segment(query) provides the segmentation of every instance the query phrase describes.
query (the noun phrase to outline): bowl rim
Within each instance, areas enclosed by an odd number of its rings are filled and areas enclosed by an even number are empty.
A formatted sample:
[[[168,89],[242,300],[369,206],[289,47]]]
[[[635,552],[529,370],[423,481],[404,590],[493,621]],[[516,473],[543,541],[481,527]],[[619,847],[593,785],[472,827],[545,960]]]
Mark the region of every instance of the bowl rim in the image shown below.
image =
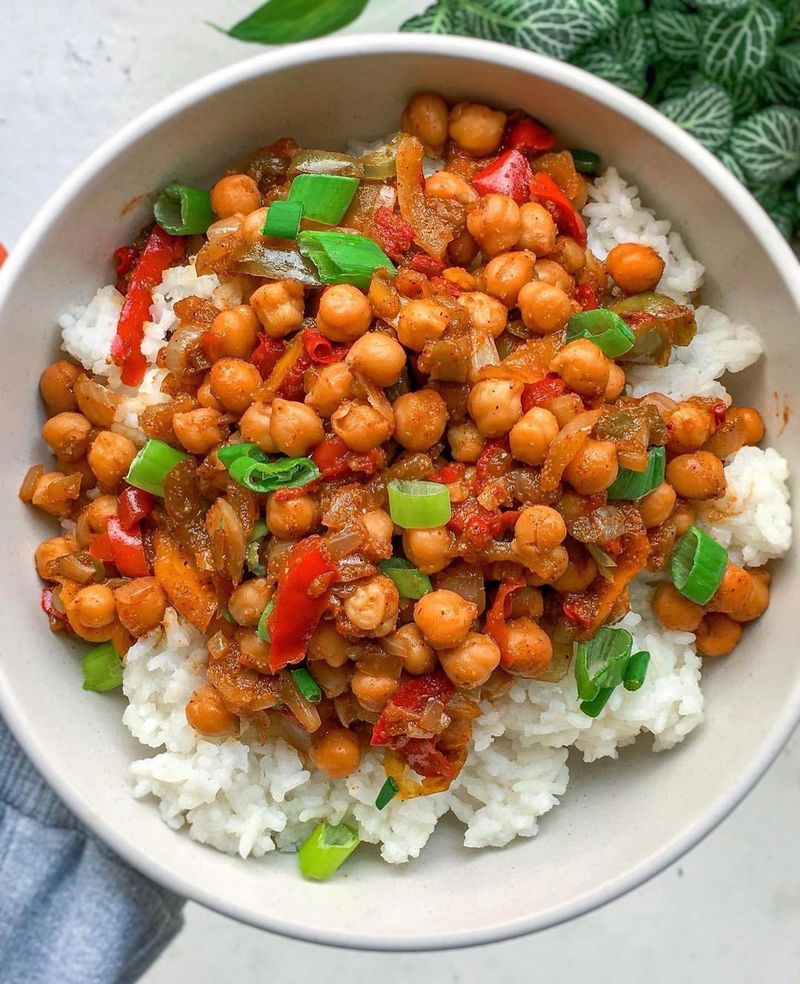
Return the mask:
[[[463,37],[406,33],[369,33],[330,37],[270,50],[203,76],[157,102],[111,136],[77,166],[39,210],[11,251],[0,273],[0,311],[4,305],[17,278],[55,218],[84,187],[135,140],[205,98],[243,82],[305,64],[369,54],[432,55],[461,58],[511,68],[546,78],[565,88],[586,95],[633,122],[681,155],[706,181],[711,182],[752,233],[771,260],[800,312],[800,280],[795,256],[775,225],[748,191],[719,160],[691,136],[638,98],[587,72],[551,58],[498,43]],[[294,939],[352,949],[387,951],[421,951],[451,949],[503,941],[551,927],[591,911],[623,895],[664,870],[711,832],[742,800],[771,765],[800,719],[800,695],[778,715],[757,756],[725,795],[719,796],[706,812],[653,854],[588,892],[542,913],[524,915],[475,929],[400,937],[302,927],[274,915],[257,913],[224,899],[160,862],[95,815],[89,802],[51,765],[45,744],[30,728],[0,660],[0,710],[13,734],[35,766],[80,821],[134,868],[176,893],[235,919]],[[174,836],[175,832],[164,826],[165,835]]]

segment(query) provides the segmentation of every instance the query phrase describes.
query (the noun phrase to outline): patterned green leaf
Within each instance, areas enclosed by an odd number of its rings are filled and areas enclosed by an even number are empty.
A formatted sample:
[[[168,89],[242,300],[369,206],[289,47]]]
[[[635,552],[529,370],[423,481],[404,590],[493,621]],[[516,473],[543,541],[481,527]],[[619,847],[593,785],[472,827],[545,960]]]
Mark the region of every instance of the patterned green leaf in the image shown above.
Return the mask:
[[[660,51],[664,57],[687,63],[694,62],[699,55],[698,15],[671,10],[657,10],[652,12],[651,19],[654,35]]]
[[[647,101],[654,105],[666,98],[684,94],[690,88],[692,83],[690,74],[687,70],[687,66],[670,59],[658,60],[655,65],[651,66],[650,83],[645,97]]]
[[[583,46],[597,37],[599,32],[593,19],[579,4],[579,0],[564,0],[556,6],[548,0],[458,0],[464,17],[463,27],[470,33],[479,37],[519,46],[563,60],[567,59]]]
[[[772,59],[782,21],[780,13],[766,0],[752,0],[745,8],[732,14],[725,11],[716,14],[708,23],[701,39],[700,67],[709,78],[725,83],[740,79],[752,78],[769,63]]]
[[[639,13],[644,12],[646,5],[645,0],[618,0],[618,5],[620,16],[624,18]],[[666,2],[682,4],[682,0],[651,0],[651,6],[655,4],[660,4]]]
[[[782,186],[780,182],[761,183],[751,184],[750,189],[753,195],[765,210],[769,211],[778,206],[781,200],[781,194]]]
[[[447,34],[453,34],[458,33],[458,12],[453,6],[450,0],[440,0],[420,14],[412,17],[407,20],[400,26],[400,30],[406,32],[421,32]]]
[[[749,181],[763,183],[787,180],[800,170],[800,110],[787,107],[774,106],[760,111],[736,124],[732,130],[729,146],[745,173]]]
[[[714,150],[724,144],[730,135],[733,122],[733,110],[730,98],[723,88],[713,83],[705,82],[690,89],[684,96],[672,98],[660,103],[658,107],[661,112],[691,134],[708,148]]]
[[[624,15],[620,8],[622,0],[576,0],[578,8],[587,15],[595,26],[598,36],[617,27]],[[626,11],[624,16],[628,16],[635,11]]]
[[[787,78],[779,71],[775,65],[770,65],[752,80],[752,88],[759,98],[762,105],[800,105],[800,83]]]
[[[779,36],[782,41],[787,41],[800,40],[800,0],[791,0],[784,7],[782,11],[783,21],[783,26]]]
[[[751,0],[692,0],[696,7],[703,9],[713,10],[734,11],[739,10],[748,5]]]
[[[775,54],[775,65],[779,73],[790,83],[796,88],[800,90],[800,40],[795,42],[778,47]]]
[[[716,153],[722,163],[733,173],[735,177],[743,183],[746,183],[746,177],[741,167],[736,159],[727,147],[717,149]]]
[[[738,80],[725,86],[732,100],[735,121],[751,115],[759,109],[764,108],[764,101],[757,91],[752,80]]]
[[[689,4],[684,0],[650,0],[649,6],[650,12],[673,11],[687,12],[690,8]]]
[[[593,45],[586,49],[573,59],[573,63],[586,70],[628,91],[637,96],[642,97],[646,91],[647,83],[644,74],[636,75],[627,64],[621,61],[615,52],[605,47]]]

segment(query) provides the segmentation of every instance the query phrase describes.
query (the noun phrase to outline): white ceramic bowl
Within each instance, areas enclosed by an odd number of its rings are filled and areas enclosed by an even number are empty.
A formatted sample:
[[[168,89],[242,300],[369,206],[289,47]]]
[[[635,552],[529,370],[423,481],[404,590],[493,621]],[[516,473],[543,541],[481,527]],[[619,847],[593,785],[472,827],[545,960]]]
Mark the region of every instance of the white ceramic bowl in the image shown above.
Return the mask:
[[[0,312],[5,351],[0,370],[5,438],[0,453],[0,521],[5,544],[2,574],[0,697],[8,723],[40,770],[74,811],[130,863],[176,891],[235,917],[287,935],[344,946],[395,949],[437,948],[488,942],[543,928],[591,909],[632,888],[677,858],[722,819],[766,769],[796,723],[800,706],[796,608],[800,582],[796,556],[779,565],[768,615],[751,628],[734,654],[704,674],[707,720],[681,747],[653,756],[644,737],[618,761],[572,766],[572,780],[562,806],[544,819],[539,837],[498,850],[463,850],[455,823],[443,823],[419,860],[402,867],[387,866],[363,848],[331,883],[318,886],[300,880],[293,855],[246,862],[198,845],[160,822],[155,804],[131,797],[126,766],[143,753],[121,725],[122,698],[83,693],[76,651],[51,634],[37,604],[40,588],[31,559],[36,542],[52,528],[15,498],[20,478],[31,462],[43,459],[36,380],[57,349],[56,314],[109,279],[109,254],[148,221],[146,200],[131,208],[130,201],[175,178],[206,184],[242,152],[288,133],[313,146],[342,147],[351,135],[371,139],[394,129],[408,94],[421,88],[525,110],[553,124],[568,141],[595,149],[641,187],[645,199],[682,232],[692,253],[708,266],[705,298],[734,317],[761,327],[767,355],[745,378],[745,394],[767,417],[769,441],[796,463],[800,444],[796,417],[783,421],[784,398],[798,393],[800,281],[796,260],[769,220],[738,182],[701,146],[637,99],[569,66],[506,47],[457,38],[378,35],[340,38],[291,47],[241,63],[191,85],[130,124],[77,169],[35,220],[1,273]]]

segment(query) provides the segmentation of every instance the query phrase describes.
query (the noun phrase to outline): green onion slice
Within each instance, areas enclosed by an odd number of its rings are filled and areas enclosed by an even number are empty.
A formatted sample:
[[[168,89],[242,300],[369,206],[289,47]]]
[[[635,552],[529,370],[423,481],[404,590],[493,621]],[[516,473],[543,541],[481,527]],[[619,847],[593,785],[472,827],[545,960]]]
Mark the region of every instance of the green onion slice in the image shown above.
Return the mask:
[[[617,477],[607,491],[608,500],[638,500],[659,486],[664,480],[666,464],[666,452],[663,446],[651,447],[648,453],[647,465],[644,471],[636,472],[626,468],[620,468]]]
[[[277,200],[269,205],[266,218],[261,231],[262,235],[273,238],[286,239],[296,239],[298,234],[303,213],[303,206],[300,202]]]
[[[596,175],[600,168],[601,160],[599,155],[592,151],[580,148],[574,148],[570,150],[573,160],[574,166],[577,171],[584,174]]]
[[[223,618],[228,622],[233,625],[239,625],[228,607],[223,610]]]
[[[316,680],[305,667],[300,667],[291,670],[291,675],[295,684],[302,695],[305,699],[312,703],[317,703],[321,701],[322,697],[322,692]]]
[[[636,691],[641,688],[644,682],[650,661],[650,653],[647,651],[638,651],[631,656],[625,671],[623,683],[625,689],[632,692]]]
[[[258,636],[267,643],[271,643],[271,637],[268,626],[267,621],[275,605],[275,601],[272,597],[267,603],[259,619],[256,631]]]
[[[597,694],[593,699],[581,701],[580,710],[585,714],[593,718],[598,716],[608,701],[615,688],[613,687],[606,687],[599,690]]]
[[[132,461],[125,480],[129,484],[160,497],[164,496],[164,480],[167,474],[181,461],[186,459],[188,455],[157,439],[150,438]]]
[[[118,688],[123,683],[123,669],[121,660],[112,642],[105,642],[90,649],[82,659],[83,681],[83,689],[88,691],[105,692]]]
[[[256,444],[246,442],[242,443],[226,445],[217,451],[217,456],[221,463],[228,469],[233,462],[239,458],[243,457],[247,457],[264,462],[269,462],[269,458]]]
[[[704,605],[712,598],[722,582],[728,562],[728,552],[717,542],[696,526],[692,526],[679,541],[670,561],[670,573],[674,586],[686,597],[697,604]]]
[[[303,486],[320,477],[320,470],[312,459],[306,457],[290,458],[280,458],[274,461],[261,461],[246,455],[235,459],[228,468],[231,478],[252,491],[263,493],[268,493],[280,488],[295,488]]]
[[[406,529],[426,529],[441,526],[447,523],[451,517],[451,507],[449,490],[446,486],[439,483],[415,480],[393,480],[388,483],[388,492],[390,515],[394,523]]]
[[[359,185],[359,179],[337,175],[317,174],[299,174],[293,179],[287,202],[302,206],[304,217],[330,225],[338,224],[347,211]]]
[[[375,801],[375,806],[379,811],[384,809],[392,799],[396,796],[399,791],[399,787],[396,781],[392,777],[387,777],[378,794]]]
[[[623,681],[626,668],[632,652],[633,640],[630,632],[626,629],[602,626],[591,640],[578,643],[575,667],[575,673],[578,695],[584,701],[593,701],[602,689],[615,687]]]
[[[261,540],[268,534],[268,528],[264,520],[258,519],[254,524],[246,549],[245,557],[247,566],[250,573],[258,577],[266,575],[266,566],[261,562],[260,553]]]
[[[574,313],[567,323],[567,342],[582,338],[586,338],[595,343],[608,358],[616,358],[633,348],[636,342],[636,334],[616,312],[602,308]]]
[[[432,590],[432,585],[429,577],[404,558],[393,557],[379,562],[379,567],[394,583],[402,598],[418,599]]]
[[[305,877],[321,881],[329,879],[352,853],[361,841],[355,829],[345,824],[332,825],[322,821],[298,850],[298,861],[301,872]]]
[[[329,231],[315,231],[307,230],[300,233],[297,239],[300,252],[312,261],[317,268],[320,280],[326,284],[348,283],[364,289],[368,288],[375,269],[384,268],[392,275],[397,271],[391,261],[374,241],[360,234]]]
[[[216,216],[211,207],[209,191],[173,182],[160,191],[154,202],[153,211],[156,222],[168,233],[178,236],[185,236],[205,233],[210,225],[216,221]]]

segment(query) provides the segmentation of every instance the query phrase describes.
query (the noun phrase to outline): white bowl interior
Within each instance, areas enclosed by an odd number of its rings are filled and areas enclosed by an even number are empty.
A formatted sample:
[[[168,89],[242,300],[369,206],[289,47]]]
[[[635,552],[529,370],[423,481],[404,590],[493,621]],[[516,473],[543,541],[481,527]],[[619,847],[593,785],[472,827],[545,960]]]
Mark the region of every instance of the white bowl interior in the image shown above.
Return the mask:
[[[800,687],[791,603],[798,596],[798,566],[794,556],[779,566],[769,615],[750,629],[737,652],[706,672],[707,721],[678,750],[652,757],[646,737],[614,762],[585,767],[571,760],[573,777],[562,806],[543,819],[540,836],[496,852],[463,850],[455,822],[443,823],[419,860],[400,868],[383,865],[374,851],[362,849],[333,882],[319,887],[301,881],[292,855],[247,863],[201,846],[161,823],[154,803],[131,798],[126,766],[144,753],[121,725],[122,698],[82,693],[76,649],[49,634],[37,604],[40,586],[31,561],[34,545],[51,528],[15,498],[19,482],[30,462],[44,460],[36,379],[57,346],[56,315],[111,279],[109,254],[147,221],[147,198],[128,209],[128,203],[175,178],[206,183],[247,150],[289,133],[310,146],[343,147],[350,136],[371,139],[397,128],[401,108],[411,92],[429,87],[455,99],[471,98],[510,108],[519,106],[554,125],[568,141],[595,149],[639,185],[646,202],[671,219],[708,271],[705,300],[762,329],[767,355],[745,380],[742,396],[762,408],[769,426],[768,440],[796,462],[798,441],[797,417],[784,421],[784,395],[796,392],[800,361],[796,341],[798,306],[788,284],[793,259],[754,202],[696,145],[639,103],[580,72],[518,51],[464,40],[402,37],[338,39],[259,58],[197,85],[126,132],[62,192],[9,263],[0,315],[7,353],[0,369],[7,435],[0,451],[0,520],[6,532],[0,635],[4,641],[0,673],[4,710],[28,752],[73,807],[134,864],[187,895],[265,927],[310,939],[355,946],[420,947],[483,942],[551,924],[614,896],[673,859],[723,815],[765,768],[798,715]],[[745,202],[740,215],[726,198]]]

